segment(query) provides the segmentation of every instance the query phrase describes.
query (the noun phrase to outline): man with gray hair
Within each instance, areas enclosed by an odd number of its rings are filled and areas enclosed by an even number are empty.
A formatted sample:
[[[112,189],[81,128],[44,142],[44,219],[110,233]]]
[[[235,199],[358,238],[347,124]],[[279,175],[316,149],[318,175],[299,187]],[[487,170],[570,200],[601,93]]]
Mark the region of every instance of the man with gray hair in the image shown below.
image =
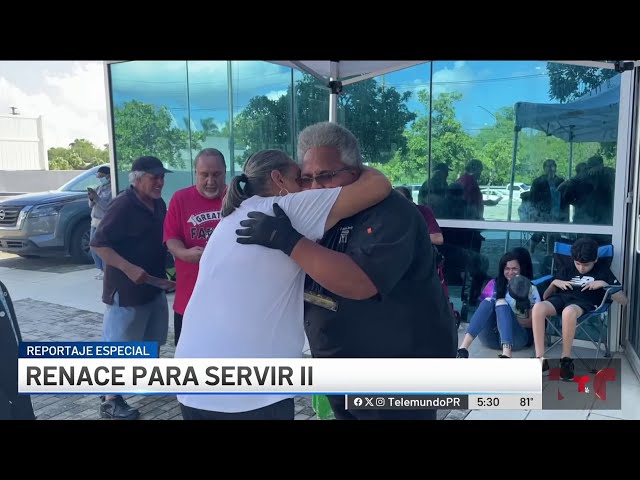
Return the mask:
[[[168,308],[166,296],[159,279],[166,278],[165,268],[166,248],[163,242],[163,224],[166,213],[166,205],[161,196],[165,173],[170,173],[158,158],[151,156],[144,156],[134,160],[129,177],[131,187],[118,195],[111,203],[99,225],[91,244],[106,265],[104,276],[102,300],[106,305],[103,323],[104,341],[121,342],[152,341],[162,345],[166,342],[168,329]],[[128,405],[121,395],[112,395],[101,398],[100,415],[104,418],[132,420],[139,416],[138,410]]]
[[[313,357],[322,358],[454,358],[456,354],[457,336],[454,318],[441,286],[426,224],[418,210],[397,192],[392,191],[388,197],[378,204],[339,222],[325,234],[320,243],[324,247],[347,255],[363,273],[367,296],[360,300],[345,298],[325,288],[326,281],[317,282],[308,277],[305,287],[305,307],[304,324]],[[350,131],[334,123],[324,122],[307,127],[301,132],[298,141],[298,160],[301,164],[301,176],[297,181],[304,190],[346,186],[357,180],[363,170],[363,162],[357,140]],[[436,419],[435,410],[346,410],[344,396],[331,394],[329,400],[337,419]],[[292,233],[291,224],[277,217],[264,216],[252,225],[251,242],[271,248],[278,248],[273,239],[287,237]],[[325,279],[331,279],[332,267],[329,263],[326,267]]]

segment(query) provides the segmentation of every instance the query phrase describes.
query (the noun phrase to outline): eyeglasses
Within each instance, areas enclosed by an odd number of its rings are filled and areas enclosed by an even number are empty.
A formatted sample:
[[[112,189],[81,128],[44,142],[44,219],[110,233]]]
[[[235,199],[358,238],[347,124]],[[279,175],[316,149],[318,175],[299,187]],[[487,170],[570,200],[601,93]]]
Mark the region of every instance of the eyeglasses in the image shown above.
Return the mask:
[[[314,181],[323,187],[325,187],[325,184],[329,182],[340,172],[347,171],[353,168],[349,166],[347,166],[342,168],[332,171],[322,173],[317,175],[307,176],[301,176],[296,180],[301,188],[307,188],[311,186]]]

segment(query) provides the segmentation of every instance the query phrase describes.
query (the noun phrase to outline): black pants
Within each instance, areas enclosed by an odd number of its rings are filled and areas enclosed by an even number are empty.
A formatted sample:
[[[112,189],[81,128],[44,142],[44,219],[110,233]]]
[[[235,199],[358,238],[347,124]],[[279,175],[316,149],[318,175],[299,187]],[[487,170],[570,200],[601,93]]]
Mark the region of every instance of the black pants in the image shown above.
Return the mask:
[[[379,409],[365,410],[345,410],[345,395],[329,395],[328,398],[337,421],[338,420],[436,420],[437,414],[437,410],[383,410]]]
[[[174,311],[174,345],[177,346],[179,339],[182,327],[182,325],[183,315],[178,313]]]
[[[293,398],[289,398],[278,402],[271,405],[250,411],[233,413],[219,412],[197,409],[180,404],[182,415],[184,420],[293,420],[295,415],[295,407]]]

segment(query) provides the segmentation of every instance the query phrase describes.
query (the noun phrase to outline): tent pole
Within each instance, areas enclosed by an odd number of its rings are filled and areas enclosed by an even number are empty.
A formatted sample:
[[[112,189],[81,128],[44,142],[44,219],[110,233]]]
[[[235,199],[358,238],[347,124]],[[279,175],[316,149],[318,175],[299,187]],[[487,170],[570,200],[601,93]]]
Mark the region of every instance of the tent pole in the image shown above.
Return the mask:
[[[508,219],[506,220],[511,221],[512,213],[513,188],[513,186],[515,179],[515,169],[517,152],[518,142],[520,127],[516,126],[514,129],[515,133],[514,138],[514,143],[512,159],[511,170],[511,174],[510,183],[511,187],[509,191]]]
[[[229,127],[229,138],[228,142],[230,162],[230,173],[232,179],[235,175],[235,154],[234,131],[233,127],[234,123],[233,96],[233,86],[232,61],[227,61],[227,81],[229,86],[228,91],[228,95]]]
[[[507,221],[511,221],[512,213],[513,189],[514,182],[515,178],[515,169],[517,153],[518,141],[519,134],[520,128],[516,125],[514,128],[514,143],[512,159],[511,170],[511,174],[509,194],[508,209],[508,217]],[[508,251],[508,247],[510,239],[510,231],[507,231],[506,241],[505,246],[505,252]]]
[[[333,93],[333,91],[332,91],[329,98],[329,122],[336,123],[337,121],[337,93]]]
[[[330,76],[329,87],[331,91],[329,98],[329,122],[337,123],[337,105],[338,107],[337,99],[338,95],[342,90],[342,84],[337,80],[339,77],[339,63],[335,61],[330,61]]]
[[[433,108],[433,65],[430,65],[429,92],[429,109],[428,113],[429,117],[428,147],[427,167],[426,178],[429,183],[431,179],[432,157],[432,140]]]
[[[574,125],[570,126],[569,147],[569,160],[568,169],[569,167],[568,177],[570,180],[572,173],[573,148],[573,144],[574,132],[573,134]]]

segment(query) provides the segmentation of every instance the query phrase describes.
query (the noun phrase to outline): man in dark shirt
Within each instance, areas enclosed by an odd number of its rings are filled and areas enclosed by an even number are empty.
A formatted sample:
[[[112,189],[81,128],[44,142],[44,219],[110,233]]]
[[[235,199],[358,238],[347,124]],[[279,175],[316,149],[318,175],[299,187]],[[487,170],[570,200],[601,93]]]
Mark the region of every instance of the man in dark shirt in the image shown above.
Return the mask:
[[[163,224],[167,207],[161,196],[165,173],[169,172],[157,157],[143,156],[134,161],[129,176],[131,187],[121,193],[112,201],[101,222],[91,243],[106,265],[104,276],[102,301],[107,305],[104,316],[103,333],[105,341],[154,341],[162,345],[166,342],[168,327],[168,309],[166,296],[163,290],[148,283],[156,279],[166,278],[165,269],[166,248],[163,243]],[[136,419],[139,411],[129,406],[120,395],[104,397],[100,410],[102,418],[127,419]]]
[[[562,195],[558,188],[564,181],[565,179],[556,175],[557,167],[555,160],[551,159],[546,159],[543,164],[544,175],[538,177],[532,182],[529,199],[532,208],[536,215],[535,220],[544,223],[566,223],[569,218],[569,204],[562,200]],[[555,234],[534,233],[531,238],[530,251],[533,255],[537,246],[546,235],[547,238],[547,248],[554,244]]]
[[[374,206],[340,222],[327,232],[320,243],[324,247],[346,254],[365,275],[370,285],[371,296],[363,300],[348,299],[329,291],[308,276],[305,289],[305,328],[313,356],[323,358],[455,358],[457,337],[455,322],[441,286],[426,224],[419,211],[397,192],[392,192],[385,200]],[[302,175],[299,181],[303,188],[328,188],[349,185],[359,177],[363,164],[358,143],[352,133],[335,123],[324,122],[306,128],[300,135],[298,142],[298,158],[302,163]],[[343,396],[328,396],[337,419],[436,419],[436,410],[364,410],[346,411]],[[269,239],[274,235],[263,235],[267,240],[262,245],[269,246]],[[287,232],[277,231],[278,235],[288,236]]]

